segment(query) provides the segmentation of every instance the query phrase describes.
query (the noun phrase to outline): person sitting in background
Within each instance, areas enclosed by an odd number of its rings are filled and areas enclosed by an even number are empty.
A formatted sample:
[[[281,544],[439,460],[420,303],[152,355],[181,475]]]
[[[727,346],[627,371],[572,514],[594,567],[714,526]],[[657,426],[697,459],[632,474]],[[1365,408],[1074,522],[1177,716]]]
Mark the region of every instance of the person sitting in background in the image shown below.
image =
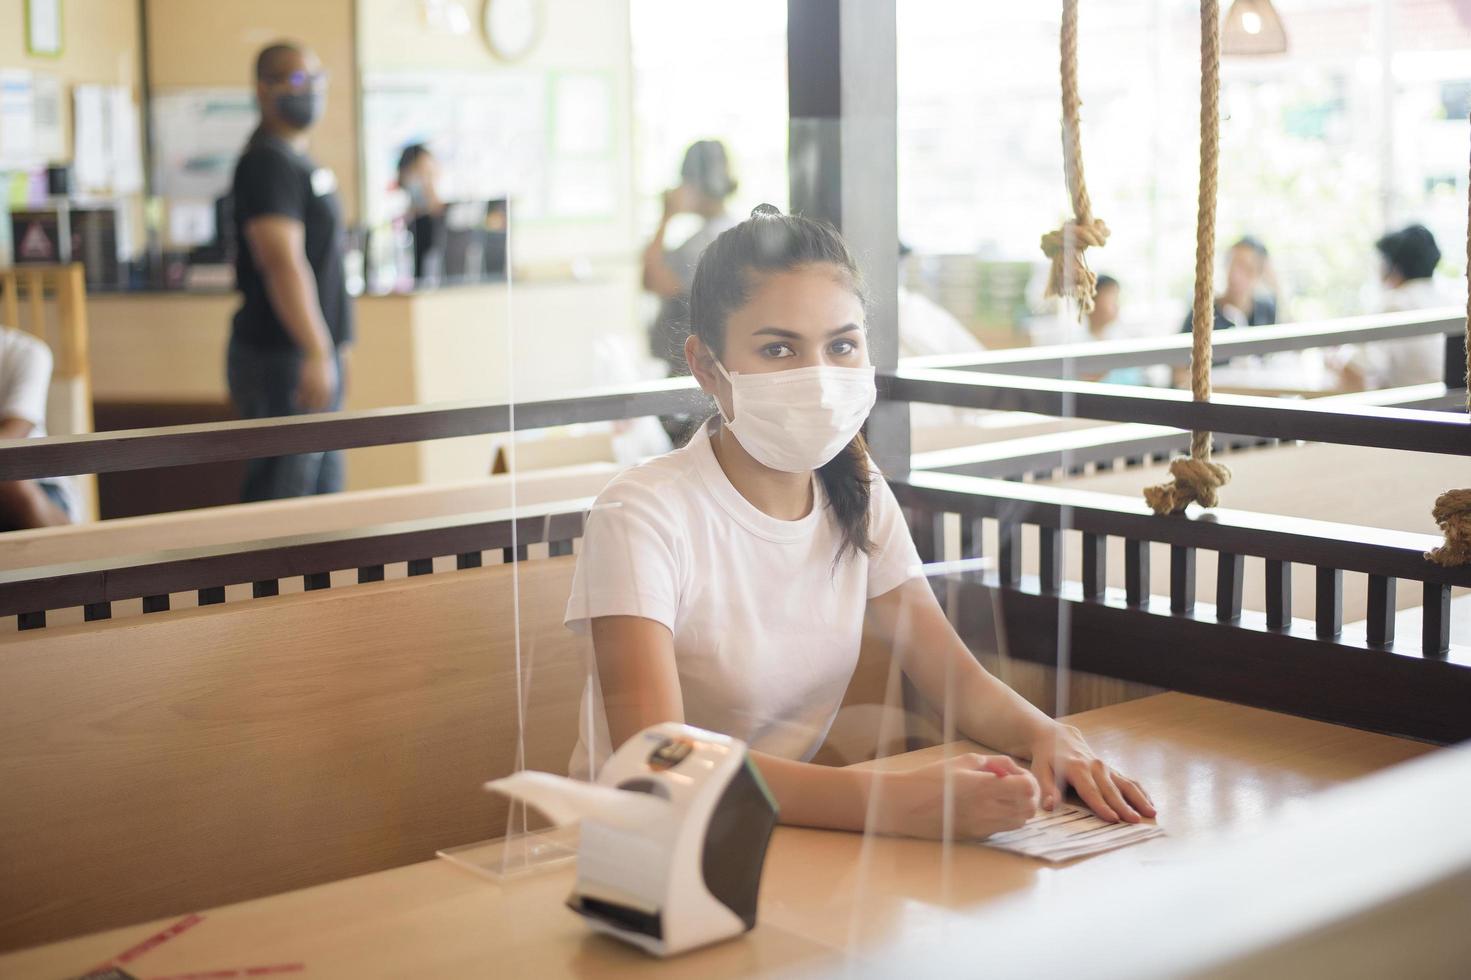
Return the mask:
[[[1375,244],[1381,259],[1381,281],[1385,289],[1378,310],[1383,313],[1411,311],[1452,304],[1455,299],[1432,277],[1442,255],[1431,232],[1422,225],[1415,224],[1383,236]],[[1445,338],[1438,334],[1395,341],[1345,347],[1339,353],[1339,373],[1344,387],[1353,390],[1399,387],[1441,381],[1444,373]]]
[[[1120,306],[1120,285],[1117,279],[1108,275],[1098,275],[1096,282],[1094,308],[1088,316],[1087,323],[1089,332],[1094,340],[1108,340],[1116,338]]]
[[[900,358],[944,354],[981,352],[986,349],[979,339],[955,315],[925,294],[909,288],[907,284],[907,266],[912,249],[902,241],[899,246],[898,323]]]
[[[1244,236],[1229,248],[1225,291],[1215,301],[1214,330],[1221,330],[1239,326],[1257,326],[1275,324],[1277,317],[1276,284],[1267,248],[1254,237]],[[1192,314],[1187,312],[1181,332],[1192,332]]]
[[[397,183],[409,198],[409,208],[405,215],[405,221],[413,237],[414,276],[416,281],[424,279],[430,275],[434,258],[442,253],[445,203],[439,198],[436,187],[438,168],[436,160],[424,144],[417,143],[404,147],[397,165]]]
[[[1092,339],[1096,341],[1107,341],[1120,339],[1124,335],[1120,318],[1121,288],[1119,281],[1110,275],[1103,274],[1097,277],[1094,308],[1087,318],[1087,328]],[[1116,368],[1100,375],[1087,376],[1084,380],[1097,381],[1113,384],[1138,385],[1151,385],[1151,368],[1141,367]]]
[[[725,146],[718,140],[700,140],[687,149],[680,170],[681,183],[663,194],[663,213],[654,234],[643,254],[642,288],[660,298],[660,308],[650,334],[650,352],[668,363],[671,377],[689,373],[683,356],[684,342],[688,335],[687,298],[699,257],[707,245],[735,223],[726,211],[726,202],[737,188]],[[670,220],[685,212],[702,218],[702,226],[675,249],[666,249],[665,238]]]
[[[0,440],[46,437],[45,418],[53,361],[51,351],[44,342],[19,330],[0,326]],[[62,478],[0,481],[0,531],[10,531],[72,523],[77,510],[69,481]]]

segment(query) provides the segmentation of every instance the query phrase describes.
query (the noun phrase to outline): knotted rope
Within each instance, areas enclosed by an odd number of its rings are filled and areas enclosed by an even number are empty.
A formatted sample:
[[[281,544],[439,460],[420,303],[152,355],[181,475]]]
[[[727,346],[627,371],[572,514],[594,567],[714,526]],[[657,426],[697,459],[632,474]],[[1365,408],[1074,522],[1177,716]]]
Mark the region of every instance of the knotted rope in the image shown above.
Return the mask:
[[[1426,554],[1428,559],[1446,567],[1458,566],[1471,561],[1471,490],[1460,489],[1445,492],[1437,498],[1431,515],[1444,534],[1444,544]],[[1468,286],[1466,355],[1467,409],[1471,413],[1471,194],[1468,194],[1467,263]]]
[[[1201,22],[1200,162],[1194,299],[1192,321],[1191,388],[1194,402],[1209,402],[1211,394],[1211,337],[1214,319],[1213,273],[1219,130],[1219,72],[1220,46],[1218,0],[1201,0]],[[1175,458],[1170,467],[1173,482],[1144,489],[1146,501],[1157,514],[1180,513],[1193,501],[1204,507],[1215,507],[1218,501],[1216,491],[1232,478],[1228,467],[1212,462],[1211,431],[1193,431],[1189,458]]]
[[[1097,277],[1086,264],[1085,252],[1088,247],[1103,247],[1110,233],[1105,223],[1093,216],[1083,170],[1079,111],[1081,103],[1077,75],[1078,0],[1064,0],[1060,39],[1063,124],[1062,130],[1065,180],[1070,194],[1074,217],[1057,230],[1046,233],[1041,240],[1042,251],[1052,261],[1045,297],[1067,297],[1077,300],[1080,316],[1093,311]]]

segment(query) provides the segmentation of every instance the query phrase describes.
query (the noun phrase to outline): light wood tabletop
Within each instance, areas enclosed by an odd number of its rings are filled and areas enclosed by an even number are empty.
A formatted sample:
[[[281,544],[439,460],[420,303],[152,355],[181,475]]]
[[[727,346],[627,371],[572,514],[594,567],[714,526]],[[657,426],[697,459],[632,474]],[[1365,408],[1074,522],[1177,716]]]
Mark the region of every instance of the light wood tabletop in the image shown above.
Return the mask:
[[[1430,752],[1431,746],[1171,692],[1080,714],[1070,719],[1116,767],[1142,781],[1157,802],[1168,836],[1069,864],[1050,866],[974,844],[950,844],[781,827],[773,837],[763,878],[758,928],[744,937],[663,962],[590,932],[563,904],[574,878],[569,865],[500,885],[438,860],[221,908],[87,936],[0,957],[0,978],[72,977],[137,949],[121,966],[137,978],[264,975],[268,967],[283,975],[374,977],[441,976],[697,976],[703,980],[756,973],[823,974],[842,970],[901,943],[912,947],[1004,897],[1045,903],[1078,882],[1118,880],[1120,901],[1169,864],[1174,850],[1263,823],[1322,790]],[[971,746],[955,743],[881,761],[886,768],[915,765]]]

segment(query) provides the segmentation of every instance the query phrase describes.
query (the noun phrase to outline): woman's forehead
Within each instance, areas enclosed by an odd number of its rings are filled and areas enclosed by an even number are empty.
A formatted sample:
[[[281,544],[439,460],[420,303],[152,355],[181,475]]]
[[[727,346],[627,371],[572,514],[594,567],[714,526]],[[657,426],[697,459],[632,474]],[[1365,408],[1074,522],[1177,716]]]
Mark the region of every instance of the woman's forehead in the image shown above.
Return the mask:
[[[791,270],[761,274],[754,281],[746,302],[730,317],[730,325],[751,332],[763,326],[774,325],[797,331],[805,328],[825,332],[836,326],[852,323],[863,324],[863,306],[852,285],[851,276],[839,267],[829,264],[814,264]]]

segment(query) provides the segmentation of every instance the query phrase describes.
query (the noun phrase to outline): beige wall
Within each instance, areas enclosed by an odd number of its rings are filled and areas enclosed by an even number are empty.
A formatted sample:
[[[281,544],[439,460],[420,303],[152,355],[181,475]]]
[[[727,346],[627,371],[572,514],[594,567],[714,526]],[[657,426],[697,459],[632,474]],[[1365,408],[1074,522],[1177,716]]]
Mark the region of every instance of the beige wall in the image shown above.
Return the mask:
[[[356,137],[357,73],[354,39],[354,0],[148,0],[150,83],[155,94],[188,87],[253,87],[252,66],[258,49],[280,38],[301,41],[315,50],[332,77],[326,116],[311,134],[311,154],[321,164],[335,170],[347,221],[356,222],[359,201],[358,142]],[[132,0],[94,0],[129,8]]]
[[[135,102],[139,97],[139,35],[135,4],[127,0],[65,0],[63,7],[63,51],[60,57],[32,57],[26,51],[25,0],[0,0],[0,67],[28,69],[57,76],[67,87],[63,101],[63,121],[66,157],[70,159],[72,152],[72,111],[71,86],[82,84],[128,85],[133,91]]]

